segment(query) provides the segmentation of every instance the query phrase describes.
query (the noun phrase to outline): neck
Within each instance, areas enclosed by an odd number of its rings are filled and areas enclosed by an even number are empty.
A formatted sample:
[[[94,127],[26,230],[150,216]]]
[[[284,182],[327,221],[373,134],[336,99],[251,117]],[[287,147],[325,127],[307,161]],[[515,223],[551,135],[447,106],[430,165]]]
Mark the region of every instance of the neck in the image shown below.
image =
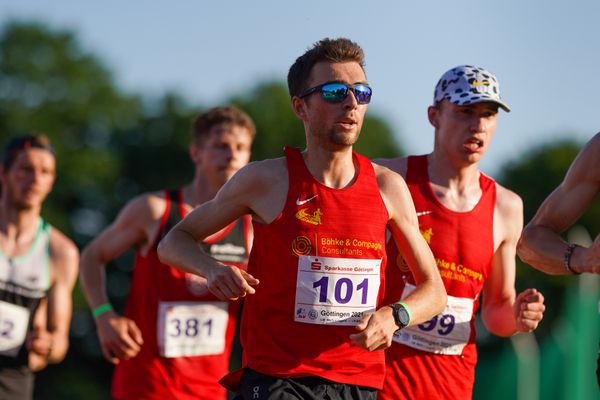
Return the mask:
[[[473,186],[479,187],[479,180],[480,172],[477,163],[463,164],[457,165],[434,151],[427,156],[428,162],[428,171],[430,183],[458,191],[463,191]]]
[[[344,188],[352,184],[356,177],[357,173],[357,169],[354,163],[351,145],[337,151],[328,151],[306,150],[303,154],[304,161],[311,175],[318,181],[328,187],[336,189]]]
[[[218,185],[209,181],[203,174],[197,172],[192,182],[183,188],[183,199],[184,203],[194,208],[212,199],[216,194],[222,185]]]
[[[428,171],[431,188],[438,199],[446,208],[458,212],[467,212],[472,210],[478,203],[482,195],[482,191],[479,182],[480,173],[476,163],[466,165],[457,167],[441,158],[434,152],[428,156]]]
[[[0,236],[1,240],[0,245],[6,252],[7,250],[17,248],[19,243],[27,243],[33,238],[38,227],[38,223],[40,216],[40,208],[35,208],[23,210],[19,210],[14,207],[9,205],[6,199],[3,199],[0,209]]]

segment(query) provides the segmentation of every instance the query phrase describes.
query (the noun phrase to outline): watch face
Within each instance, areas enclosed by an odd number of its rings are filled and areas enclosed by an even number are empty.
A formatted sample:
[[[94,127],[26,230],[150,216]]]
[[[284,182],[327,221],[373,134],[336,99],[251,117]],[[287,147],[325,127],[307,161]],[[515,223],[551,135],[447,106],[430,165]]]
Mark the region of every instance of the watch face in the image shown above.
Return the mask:
[[[409,320],[409,315],[407,311],[404,307],[400,305],[398,308],[397,313],[399,321],[400,322],[401,322],[404,327],[408,325],[410,321]]]
[[[400,304],[395,304],[394,307],[394,311],[396,322],[400,327],[400,328],[404,328],[408,325],[410,321],[410,317],[405,307]]]

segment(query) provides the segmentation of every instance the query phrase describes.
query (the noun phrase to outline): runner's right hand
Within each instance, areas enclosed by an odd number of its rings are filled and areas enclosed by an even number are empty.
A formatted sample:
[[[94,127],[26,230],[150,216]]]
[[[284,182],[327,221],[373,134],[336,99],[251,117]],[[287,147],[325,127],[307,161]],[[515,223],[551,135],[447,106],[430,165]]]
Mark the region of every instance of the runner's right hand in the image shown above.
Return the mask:
[[[255,294],[255,289],[251,286],[255,286],[259,284],[259,280],[255,278],[247,272],[234,266],[224,265],[211,269],[209,276],[206,277],[208,282],[208,287],[211,292],[221,300],[236,300],[249,294]]]
[[[141,331],[133,320],[123,317],[111,310],[100,315],[96,320],[97,330],[103,354],[106,360],[113,364],[118,364],[121,359],[128,359],[136,356],[141,349],[143,342]]]

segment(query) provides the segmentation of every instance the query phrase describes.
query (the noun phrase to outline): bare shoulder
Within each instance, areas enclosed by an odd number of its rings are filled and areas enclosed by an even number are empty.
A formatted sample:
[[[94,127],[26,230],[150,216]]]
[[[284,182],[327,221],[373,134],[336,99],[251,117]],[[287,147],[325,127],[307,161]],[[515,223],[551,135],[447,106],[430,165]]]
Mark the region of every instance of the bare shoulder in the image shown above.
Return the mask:
[[[600,156],[600,132],[598,132],[592,137],[584,147],[583,152],[587,152],[592,153],[593,158],[598,158],[594,156]]]
[[[165,211],[166,205],[166,200],[163,192],[148,192],[139,195],[128,201],[122,208],[115,219],[106,230],[110,230],[113,235],[116,231],[127,230],[135,230],[143,232],[147,235],[154,229],[156,224],[160,221]]]
[[[592,143],[594,143],[594,146],[596,146],[597,150],[600,151],[600,132],[598,132],[591,138],[589,142]]]
[[[129,220],[155,221],[160,220],[164,212],[166,205],[165,193],[161,191],[159,192],[149,192],[141,194],[128,201],[124,207],[121,210],[119,214],[119,218],[123,217]]]
[[[565,180],[573,184],[577,184],[583,182],[600,184],[600,131],[586,143],[573,162],[566,176]]]
[[[79,258],[79,250],[73,241],[60,231],[53,227],[50,232],[49,246],[50,270],[51,281],[54,283],[61,282],[72,288],[75,283],[78,272]]]
[[[408,214],[415,214],[414,207],[407,184],[401,175],[384,166],[380,165],[374,164],[375,173],[380,192],[385,205],[392,219],[403,217]]]
[[[405,186],[404,178],[398,173],[393,170],[386,165],[378,164],[374,161],[373,165],[374,171],[381,191],[396,190],[400,186]]]
[[[269,159],[251,162],[238,171],[224,186],[222,192],[234,194],[241,193],[249,195],[254,194],[263,195],[268,192],[283,189],[283,185],[287,186],[287,164],[285,158],[281,158]]]
[[[211,210],[212,216],[217,215],[225,220],[238,217],[245,214],[251,214],[259,221],[268,223],[275,219],[283,208],[288,190],[288,183],[287,164],[285,158],[278,158],[252,162],[241,169],[220,189],[215,198],[204,205],[191,214],[205,220],[205,210]],[[197,233],[201,236],[205,233]]]
[[[285,157],[281,157],[277,158],[251,162],[238,172],[246,177],[246,179],[261,180],[265,179],[278,180],[284,177],[287,177],[287,163]]]
[[[391,170],[398,174],[402,175],[404,177],[406,176],[407,164],[407,157],[396,157],[398,158],[382,159],[375,159],[372,161],[376,164],[386,167]]]
[[[496,208],[499,213],[504,217],[510,220],[517,218],[522,219],[523,207],[523,202],[520,196],[514,192],[508,189],[496,182]]]
[[[127,245],[131,245],[142,246],[151,242],[159,228],[162,217],[166,209],[166,200],[164,192],[148,192],[139,195],[128,201],[119,212],[115,219],[97,236],[88,244],[84,250],[84,256],[89,248],[103,249],[101,252]]]
[[[77,263],[79,255],[79,251],[77,247],[74,242],[63,233],[56,228],[52,227],[50,233],[49,243],[50,249],[50,255],[51,259],[56,260],[60,260],[69,262],[73,261]]]

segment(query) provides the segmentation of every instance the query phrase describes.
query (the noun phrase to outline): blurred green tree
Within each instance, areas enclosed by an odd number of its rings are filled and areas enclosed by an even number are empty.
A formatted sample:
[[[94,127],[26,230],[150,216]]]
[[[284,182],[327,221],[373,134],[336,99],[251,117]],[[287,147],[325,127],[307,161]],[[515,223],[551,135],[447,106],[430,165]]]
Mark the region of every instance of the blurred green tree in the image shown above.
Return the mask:
[[[501,180],[507,187],[520,195],[524,203],[524,217],[526,222],[532,218],[544,199],[561,183],[567,170],[581,148],[581,144],[572,140],[562,140],[557,142],[549,143],[528,151],[527,157],[523,157],[519,161],[507,164],[502,172]],[[578,223],[582,225],[590,232],[597,231],[600,218],[600,204],[594,204],[580,219]]]
[[[45,205],[44,214],[51,222],[77,240],[81,239],[101,221],[94,221],[95,215],[85,210],[97,210],[103,213],[109,211],[112,186],[121,169],[120,160],[112,150],[112,134],[138,124],[142,109],[138,98],[121,93],[114,83],[111,74],[96,57],[82,50],[72,32],[53,32],[37,24],[15,22],[5,26],[0,36],[0,128],[3,145],[12,136],[34,131],[42,131],[50,137],[57,150],[59,175],[53,193]]]

